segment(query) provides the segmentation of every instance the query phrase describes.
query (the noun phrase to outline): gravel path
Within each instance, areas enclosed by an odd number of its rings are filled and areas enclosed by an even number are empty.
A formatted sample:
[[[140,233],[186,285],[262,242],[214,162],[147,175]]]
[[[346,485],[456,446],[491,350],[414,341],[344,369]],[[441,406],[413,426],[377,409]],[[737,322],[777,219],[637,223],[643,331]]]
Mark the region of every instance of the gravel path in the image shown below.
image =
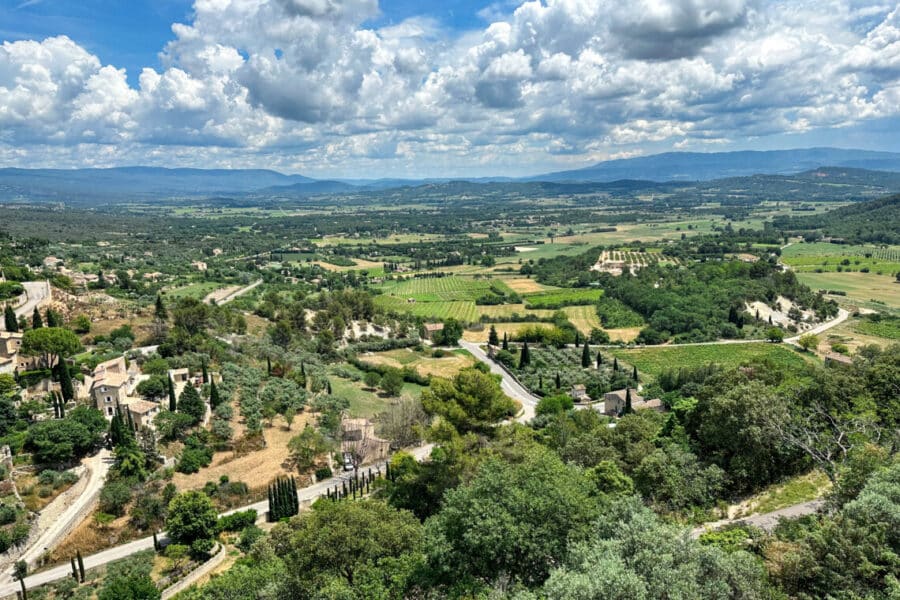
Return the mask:
[[[795,518],[812,514],[818,511],[825,503],[821,500],[812,500],[767,513],[734,519],[727,519],[709,523],[692,530],[691,537],[695,539],[707,532],[719,529],[728,525],[741,523],[751,525],[770,532],[776,527],[781,519]]]

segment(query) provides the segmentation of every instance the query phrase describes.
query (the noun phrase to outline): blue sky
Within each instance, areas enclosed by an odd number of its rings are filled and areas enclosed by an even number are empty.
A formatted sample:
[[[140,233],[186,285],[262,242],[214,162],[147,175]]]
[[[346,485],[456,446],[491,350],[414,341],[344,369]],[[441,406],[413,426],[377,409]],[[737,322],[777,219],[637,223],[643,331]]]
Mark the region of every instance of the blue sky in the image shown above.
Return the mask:
[[[0,0],[0,165],[73,167],[133,164],[204,167],[264,167],[321,177],[526,175],[587,165],[606,159],[677,150],[704,151],[830,146],[900,151],[900,6],[862,0],[514,0],[454,2],[351,0]]]

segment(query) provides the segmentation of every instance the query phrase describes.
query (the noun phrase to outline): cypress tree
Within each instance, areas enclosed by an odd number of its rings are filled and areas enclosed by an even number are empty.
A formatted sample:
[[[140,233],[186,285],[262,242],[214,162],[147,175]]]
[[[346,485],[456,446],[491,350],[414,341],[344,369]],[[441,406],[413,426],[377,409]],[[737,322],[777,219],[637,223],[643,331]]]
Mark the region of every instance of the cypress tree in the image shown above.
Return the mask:
[[[214,381],[210,381],[210,395],[209,399],[212,409],[215,409],[221,402],[218,390],[216,385]]]
[[[48,307],[45,312],[45,322],[48,327],[61,327],[62,325],[61,318],[60,314],[52,310]]]
[[[555,386],[558,391],[561,387],[561,380],[559,372],[557,372],[555,378]]]
[[[326,379],[326,391],[328,395],[332,395],[332,387],[331,383],[329,379]]]
[[[602,364],[602,355],[600,351],[598,351],[596,358],[596,365],[598,370],[599,370]]]
[[[74,389],[68,367],[62,359],[55,367],[57,378],[59,380],[62,396],[65,401],[69,401],[74,399],[75,395]]]
[[[272,375],[272,367],[271,360],[268,356],[267,359],[267,375],[270,376]]]
[[[502,342],[502,349],[508,351],[509,349],[508,339],[507,332],[504,332],[504,334]]]
[[[499,337],[495,326],[491,325],[488,338],[488,344],[495,347],[499,345]]]
[[[205,383],[210,383],[209,378],[208,369],[205,360],[202,364],[202,383],[207,384]]]
[[[73,579],[77,582],[79,581],[78,569],[77,568],[76,562],[74,557],[70,557],[70,561],[72,570],[72,575]]]
[[[158,540],[157,535],[158,534],[154,531],[152,535],[153,541],[154,550],[158,553],[160,549]]]
[[[85,578],[85,570],[82,556],[80,550],[77,550],[76,553],[78,568],[79,568],[80,582],[84,584]]]
[[[18,325],[18,321],[13,308],[8,304],[5,306],[4,313],[5,329],[9,332],[18,332],[19,328]]]
[[[633,412],[632,401],[631,395],[630,388],[626,388],[625,406],[624,409],[623,414],[629,414]]]
[[[591,362],[589,345],[585,342],[583,349],[581,360],[581,364],[582,368],[588,368]]]
[[[43,322],[39,311],[36,306],[33,311],[32,318],[32,328],[37,329],[43,327]]]
[[[580,347],[580,332],[576,331],[575,334],[575,346],[576,348]]]
[[[638,371],[636,366],[633,366],[632,379],[636,382],[640,381],[639,380],[639,376]]]
[[[163,302],[160,294],[157,294],[155,303],[155,307],[154,311],[155,317],[161,320],[165,320],[168,318],[167,311]]]
[[[168,382],[169,411],[176,412],[177,406],[176,396],[175,391],[174,383],[171,377],[168,377]]]
[[[521,349],[519,365],[519,368],[522,369],[528,366],[530,362],[530,357],[528,345],[526,340],[525,340]]]
[[[619,367],[617,357],[614,357],[613,367],[613,371],[617,373],[619,371]]]

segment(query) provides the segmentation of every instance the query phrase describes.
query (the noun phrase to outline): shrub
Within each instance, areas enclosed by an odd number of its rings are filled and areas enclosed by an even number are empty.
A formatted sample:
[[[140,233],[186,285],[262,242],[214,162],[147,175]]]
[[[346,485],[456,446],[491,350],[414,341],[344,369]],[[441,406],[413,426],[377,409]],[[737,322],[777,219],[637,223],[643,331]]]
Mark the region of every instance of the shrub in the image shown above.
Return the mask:
[[[258,515],[256,510],[250,509],[251,510],[242,511],[221,517],[218,522],[218,527],[220,531],[237,532],[245,529],[255,524]]]
[[[574,405],[573,399],[566,394],[556,394],[558,395],[546,396],[540,400],[536,408],[537,415],[557,414],[572,409]]]
[[[126,484],[119,481],[106,482],[100,493],[99,504],[101,511],[107,513],[117,516],[123,516],[125,507],[131,499],[131,488]]]
[[[331,468],[327,466],[323,466],[323,467],[316,469],[315,474],[316,480],[320,481],[331,478],[333,475]]]
[[[252,547],[254,543],[265,535],[264,531],[255,525],[251,525],[244,529],[241,533],[240,539],[237,544],[237,546],[243,553],[248,553]]]

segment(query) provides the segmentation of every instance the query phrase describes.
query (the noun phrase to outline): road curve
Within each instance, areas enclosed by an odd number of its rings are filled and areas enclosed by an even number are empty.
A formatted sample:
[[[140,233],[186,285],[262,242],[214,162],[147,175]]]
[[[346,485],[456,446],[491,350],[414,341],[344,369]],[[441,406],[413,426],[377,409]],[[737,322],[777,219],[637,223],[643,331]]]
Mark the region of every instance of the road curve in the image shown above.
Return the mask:
[[[153,549],[153,536],[132,541],[83,558],[85,569],[89,570],[127,557],[141,551]],[[310,502],[326,494],[326,491],[352,478],[351,473],[346,473],[298,490],[298,498],[301,503]],[[31,589],[71,576],[71,567],[67,562],[60,565],[28,576],[25,581],[27,589]],[[253,509],[261,515],[268,510],[268,501],[263,501],[224,512],[222,515]],[[409,451],[417,461],[426,460],[430,455],[434,444],[426,444]],[[0,598],[14,596],[19,587],[19,583],[6,580],[0,587]],[[167,537],[165,532],[157,537],[164,543],[167,541]],[[373,464],[373,468],[384,468],[384,462]]]
[[[458,344],[481,362],[487,365],[492,373],[502,376],[501,387],[506,395],[520,402],[523,409],[516,419],[520,422],[527,422],[534,418],[535,412],[539,399],[531,393],[499,365],[488,357],[478,344],[461,340]]]
[[[38,281],[34,282],[22,282],[22,285],[25,289],[27,300],[23,305],[14,310],[17,317],[30,317],[35,309],[39,307],[51,298],[51,288],[48,281]]]

